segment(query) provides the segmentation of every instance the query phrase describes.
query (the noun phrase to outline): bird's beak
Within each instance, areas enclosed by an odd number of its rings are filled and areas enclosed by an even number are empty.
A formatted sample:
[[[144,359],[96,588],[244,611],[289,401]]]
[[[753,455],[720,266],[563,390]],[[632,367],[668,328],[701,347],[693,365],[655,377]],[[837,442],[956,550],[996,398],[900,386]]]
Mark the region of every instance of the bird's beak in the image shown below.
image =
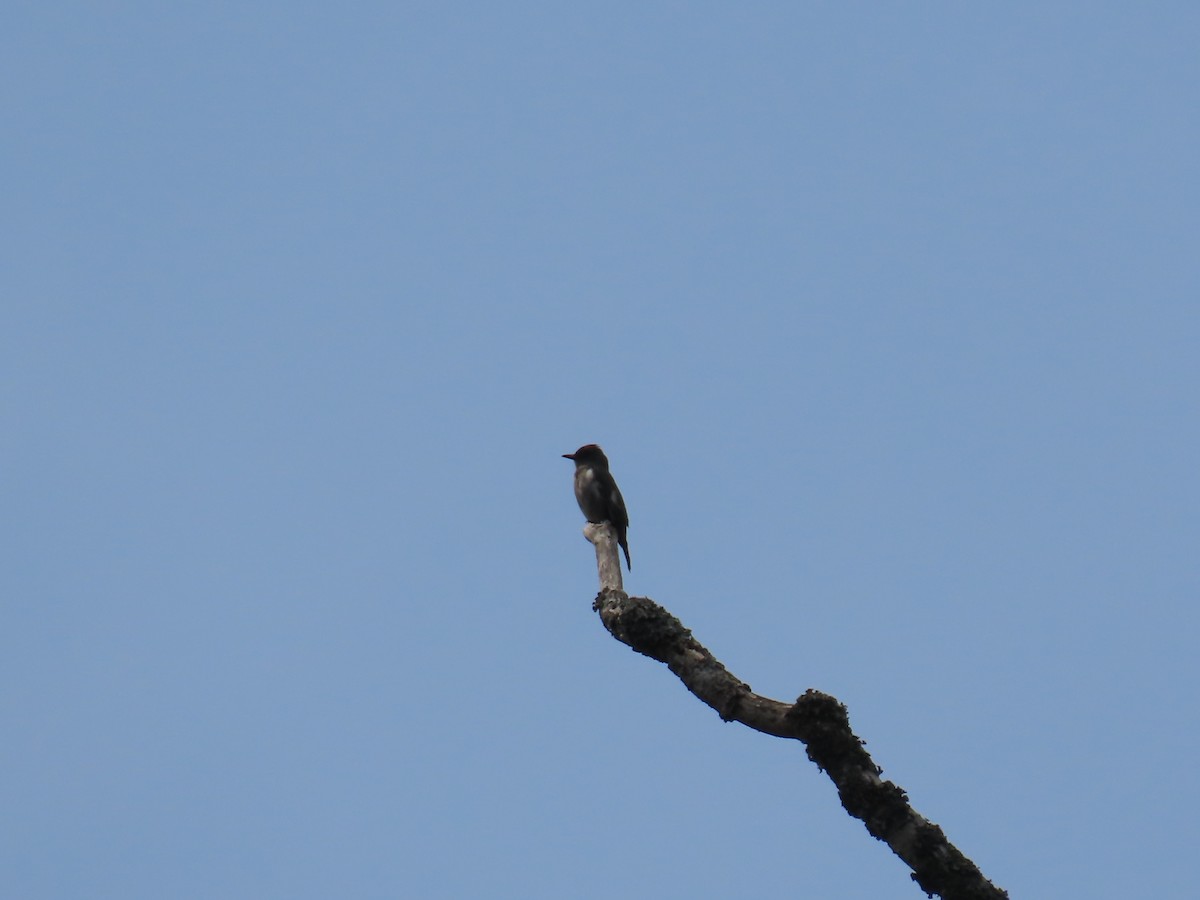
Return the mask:
[[[575,456],[575,454],[563,454],[562,457],[565,458],[569,459],[574,460]]]

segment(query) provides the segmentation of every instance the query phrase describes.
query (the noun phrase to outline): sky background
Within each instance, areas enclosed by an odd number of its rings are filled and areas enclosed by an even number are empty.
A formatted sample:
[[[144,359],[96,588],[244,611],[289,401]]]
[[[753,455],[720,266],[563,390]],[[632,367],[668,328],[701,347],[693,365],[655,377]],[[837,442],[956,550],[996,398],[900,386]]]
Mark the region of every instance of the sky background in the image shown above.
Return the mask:
[[[788,701],[812,687],[837,696],[886,777],[1013,898],[1191,897],[1194,889],[1200,545],[1200,8],[1193,3],[58,3],[12,3],[0,38],[3,265],[0,271],[0,601],[0,894],[16,899],[532,898],[921,897],[903,864],[848,816],[800,746],[721,722],[665,669],[613,641],[590,609],[598,581],[562,454],[592,441],[606,448],[631,513],[629,591],[661,602],[756,692]]]

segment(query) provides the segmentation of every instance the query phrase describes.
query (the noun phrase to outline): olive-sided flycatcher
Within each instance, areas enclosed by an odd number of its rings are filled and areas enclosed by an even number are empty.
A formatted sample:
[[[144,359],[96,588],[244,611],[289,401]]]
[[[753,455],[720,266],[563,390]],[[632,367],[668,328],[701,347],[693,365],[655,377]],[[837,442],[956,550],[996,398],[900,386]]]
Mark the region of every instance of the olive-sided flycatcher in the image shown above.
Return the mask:
[[[630,558],[626,535],[629,521],[623,498],[615,481],[610,473],[608,460],[601,448],[593,443],[581,447],[572,454],[563,454],[563,457],[575,461],[574,490],[578,505],[589,523],[611,523],[615,528],[619,545],[624,552],[627,568],[631,570]]]

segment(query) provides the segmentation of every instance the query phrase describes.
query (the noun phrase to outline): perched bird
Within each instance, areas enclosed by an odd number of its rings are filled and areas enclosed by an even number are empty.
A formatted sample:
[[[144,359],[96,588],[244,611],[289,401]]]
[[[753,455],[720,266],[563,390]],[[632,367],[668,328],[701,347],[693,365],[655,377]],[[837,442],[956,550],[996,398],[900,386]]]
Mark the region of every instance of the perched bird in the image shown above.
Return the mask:
[[[572,454],[563,454],[563,457],[575,461],[574,490],[578,504],[588,522],[597,523],[610,522],[616,530],[618,542],[625,555],[627,569],[631,569],[630,556],[626,536],[629,520],[625,505],[619,489],[609,470],[608,460],[601,448],[593,443],[581,447]]]

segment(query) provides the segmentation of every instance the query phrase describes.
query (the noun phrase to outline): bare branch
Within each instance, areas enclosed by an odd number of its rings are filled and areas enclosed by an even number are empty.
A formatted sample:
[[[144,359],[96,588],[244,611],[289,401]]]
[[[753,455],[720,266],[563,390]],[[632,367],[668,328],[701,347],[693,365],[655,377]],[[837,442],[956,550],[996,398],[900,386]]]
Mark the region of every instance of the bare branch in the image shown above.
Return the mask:
[[[594,545],[596,554],[601,590],[616,590],[620,592],[623,588],[622,575],[618,553],[618,545],[616,529],[609,523],[589,523],[584,526],[583,533],[586,539]]]
[[[945,900],[1003,900],[1008,895],[985,878],[973,862],[951,845],[940,828],[915,812],[902,788],[880,778],[880,771],[850,727],[846,708],[833,697],[811,689],[791,704],[753,694],[749,686],[732,675],[674,616],[648,598],[631,598],[619,589],[603,588],[593,605],[610,634],[636,651],[666,664],[691,692],[716,711],[724,721],[736,721],[765,734],[803,741],[810,759],[829,775],[847,812],[863,821],[870,834],[884,842],[913,870],[912,878],[930,897],[939,896]],[[612,563],[617,566],[616,548],[610,537]]]

